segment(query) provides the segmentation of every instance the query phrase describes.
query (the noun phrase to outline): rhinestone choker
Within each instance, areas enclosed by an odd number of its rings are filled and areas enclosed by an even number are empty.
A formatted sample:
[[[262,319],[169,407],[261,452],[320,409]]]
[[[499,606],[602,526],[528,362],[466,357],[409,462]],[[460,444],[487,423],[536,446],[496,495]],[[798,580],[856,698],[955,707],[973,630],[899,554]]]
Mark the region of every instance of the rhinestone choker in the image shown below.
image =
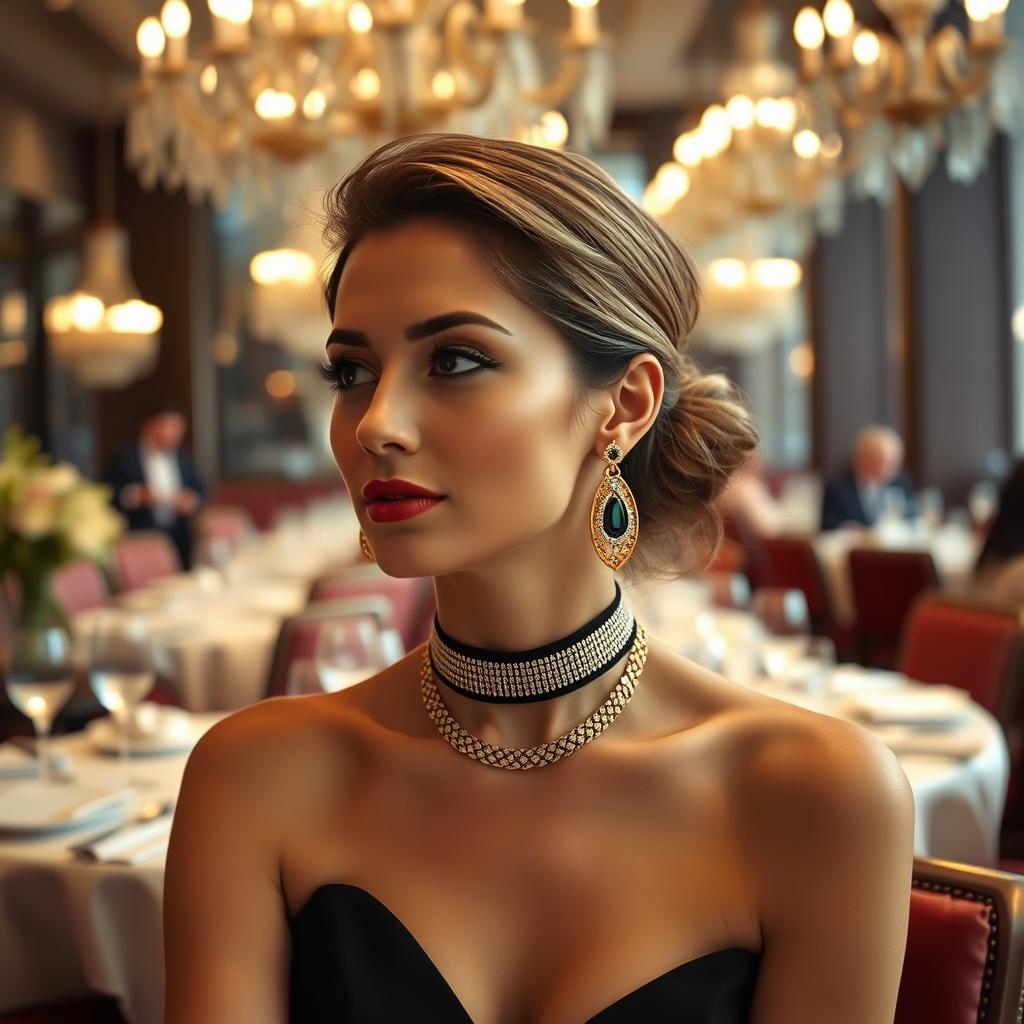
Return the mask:
[[[570,692],[601,676],[629,650],[636,636],[637,624],[616,583],[615,598],[605,610],[567,637],[525,652],[498,652],[462,644],[444,632],[436,615],[428,647],[429,663],[436,677],[453,690],[470,698],[497,703],[521,703],[547,700]]]

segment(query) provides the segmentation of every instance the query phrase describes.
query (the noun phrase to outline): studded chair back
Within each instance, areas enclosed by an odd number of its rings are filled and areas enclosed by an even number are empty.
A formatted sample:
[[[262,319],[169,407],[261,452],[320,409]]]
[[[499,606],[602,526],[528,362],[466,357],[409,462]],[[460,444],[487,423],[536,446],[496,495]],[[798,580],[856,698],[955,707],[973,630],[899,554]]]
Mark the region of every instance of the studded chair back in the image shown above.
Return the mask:
[[[107,605],[110,597],[107,582],[102,572],[96,564],[87,559],[79,559],[57,569],[52,576],[52,595],[64,612],[69,617],[86,610]]]
[[[894,1024],[1019,1024],[1024,1006],[1024,877],[1002,871],[925,858],[915,858],[908,938]]]

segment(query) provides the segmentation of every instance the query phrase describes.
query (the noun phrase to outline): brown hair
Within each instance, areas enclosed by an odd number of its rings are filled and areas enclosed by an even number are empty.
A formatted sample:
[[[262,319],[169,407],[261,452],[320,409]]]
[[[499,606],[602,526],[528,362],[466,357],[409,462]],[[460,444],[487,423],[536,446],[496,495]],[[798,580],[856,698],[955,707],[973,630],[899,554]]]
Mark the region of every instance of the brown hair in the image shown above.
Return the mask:
[[[370,154],[330,191],[325,200],[325,241],[337,257],[325,283],[325,298],[332,315],[341,273],[354,246],[368,233],[423,216],[445,218],[474,232],[502,286],[546,315],[563,334],[584,391],[612,386],[637,354],[651,351],[663,366],[666,394],[654,425],[622,462],[622,472],[636,499],[640,518],[640,541],[628,567],[631,572],[663,575],[708,564],[721,542],[722,524],[715,503],[731,475],[758,443],[750,418],[733,384],[723,374],[702,375],[684,351],[698,311],[699,289],[693,264],[654,220],[630,199],[602,169],[584,157],[511,141],[452,134],[410,136],[387,144]]]

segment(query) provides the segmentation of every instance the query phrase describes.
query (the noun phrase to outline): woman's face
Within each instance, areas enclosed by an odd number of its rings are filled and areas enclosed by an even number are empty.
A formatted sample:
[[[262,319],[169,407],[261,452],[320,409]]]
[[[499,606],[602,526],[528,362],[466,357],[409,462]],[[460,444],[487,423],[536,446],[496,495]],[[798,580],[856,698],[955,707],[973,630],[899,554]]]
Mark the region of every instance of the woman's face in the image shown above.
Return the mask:
[[[567,522],[566,510],[579,486],[595,489],[601,466],[596,458],[585,483],[580,472],[595,439],[587,425],[588,405],[576,416],[573,377],[564,340],[539,312],[496,285],[470,234],[442,221],[421,219],[368,235],[354,247],[341,275],[326,356],[337,393],[331,424],[331,447],[379,566],[393,576],[427,576],[478,567],[495,558],[522,556],[529,542],[547,533],[538,550],[557,550],[557,534],[587,534],[586,522]],[[366,503],[362,492],[370,482],[398,478],[441,496],[438,502]]]

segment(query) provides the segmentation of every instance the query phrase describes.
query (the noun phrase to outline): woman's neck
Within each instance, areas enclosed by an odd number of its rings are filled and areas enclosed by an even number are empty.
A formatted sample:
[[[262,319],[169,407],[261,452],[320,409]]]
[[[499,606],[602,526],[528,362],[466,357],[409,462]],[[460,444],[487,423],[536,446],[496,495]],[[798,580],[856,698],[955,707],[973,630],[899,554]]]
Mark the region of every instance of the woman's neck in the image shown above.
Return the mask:
[[[570,635],[609,606],[616,595],[613,574],[594,558],[594,565],[584,564],[575,572],[560,573],[513,565],[503,573],[465,572],[435,578],[438,619],[446,634],[465,644],[498,652],[521,652],[548,644]],[[580,723],[604,700],[623,672],[626,656],[592,682],[559,697],[543,701],[517,704],[486,703],[464,696],[442,685],[441,696],[461,725],[482,740],[504,747],[527,747],[555,738]]]

